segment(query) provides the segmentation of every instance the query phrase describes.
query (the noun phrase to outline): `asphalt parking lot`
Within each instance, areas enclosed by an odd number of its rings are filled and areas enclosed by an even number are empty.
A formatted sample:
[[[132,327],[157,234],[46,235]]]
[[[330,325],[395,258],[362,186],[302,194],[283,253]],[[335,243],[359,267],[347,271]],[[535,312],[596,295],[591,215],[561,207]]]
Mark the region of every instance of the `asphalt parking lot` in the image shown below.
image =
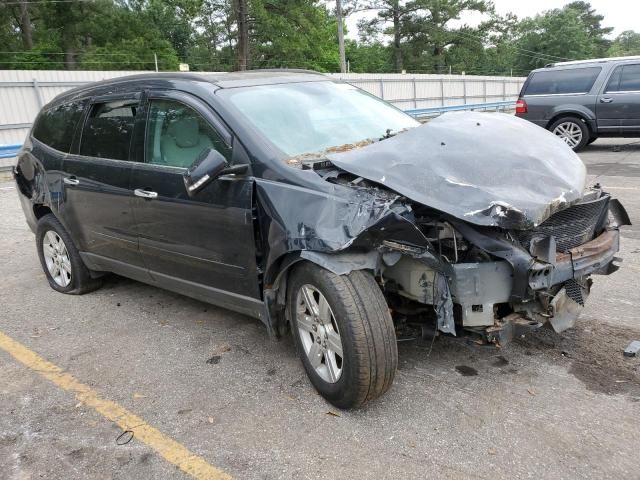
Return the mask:
[[[65,296],[50,290],[38,262],[32,233],[27,229],[12,183],[0,183],[0,279],[0,477],[11,479],[52,478],[182,478],[190,467],[195,474],[250,479],[303,478],[594,478],[640,478],[640,358],[623,358],[622,351],[631,340],[640,338],[640,226],[626,227],[622,240],[623,269],[609,277],[597,277],[586,309],[576,328],[558,335],[544,329],[500,349],[472,346],[438,337],[429,355],[429,345],[418,341],[399,344],[400,367],[390,393],[361,410],[339,412],[315,393],[296,357],[291,339],[273,342],[259,321],[120,277],[110,277],[102,289],[84,296]],[[640,221],[640,142],[631,140],[599,140],[581,154],[591,177],[623,202],[633,220]]]

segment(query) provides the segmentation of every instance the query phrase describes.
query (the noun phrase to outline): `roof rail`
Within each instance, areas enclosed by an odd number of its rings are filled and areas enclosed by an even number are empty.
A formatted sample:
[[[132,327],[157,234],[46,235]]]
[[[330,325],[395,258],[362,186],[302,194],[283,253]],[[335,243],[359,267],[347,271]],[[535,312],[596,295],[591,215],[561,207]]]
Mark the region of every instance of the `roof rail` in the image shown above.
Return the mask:
[[[611,57],[605,58],[601,58],[581,60],[570,61],[549,63],[545,65],[545,68],[558,66],[579,64],[592,63],[603,63],[613,61],[636,60],[640,60],[640,55],[636,55],[634,56]]]
[[[273,73],[282,72],[305,73],[309,74],[324,75],[323,73],[316,71],[307,69],[285,68],[267,68],[263,69],[261,68],[252,69],[244,70],[246,72],[275,72]],[[233,73],[239,73],[237,71]]]

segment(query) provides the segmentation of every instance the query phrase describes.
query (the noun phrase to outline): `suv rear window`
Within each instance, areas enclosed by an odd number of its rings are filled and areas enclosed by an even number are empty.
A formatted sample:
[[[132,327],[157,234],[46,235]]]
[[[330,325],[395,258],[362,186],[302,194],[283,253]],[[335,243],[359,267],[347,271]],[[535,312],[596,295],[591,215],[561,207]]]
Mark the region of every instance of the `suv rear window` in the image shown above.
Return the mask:
[[[126,100],[98,104],[94,104],[84,126],[81,140],[80,155],[120,160],[129,160],[129,150],[132,138],[138,101]]]
[[[526,88],[525,95],[573,94],[586,93],[590,90],[601,71],[601,67],[589,67],[587,68],[578,68],[559,70],[540,71],[533,74],[530,78]]]
[[[69,153],[75,128],[82,115],[84,107],[84,103],[69,103],[47,110],[41,112],[37,119],[33,129],[33,136],[38,140],[55,149],[65,153]]]

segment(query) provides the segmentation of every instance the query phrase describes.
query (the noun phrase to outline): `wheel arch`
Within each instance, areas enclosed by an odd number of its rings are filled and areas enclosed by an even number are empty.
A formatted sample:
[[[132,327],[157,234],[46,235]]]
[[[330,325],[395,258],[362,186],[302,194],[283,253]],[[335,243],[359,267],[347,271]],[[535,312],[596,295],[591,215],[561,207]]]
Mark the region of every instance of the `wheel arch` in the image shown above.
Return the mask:
[[[267,324],[271,335],[278,338],[283,336],[286,332],[288,320],[285,316],[286,296],[289,275],[295,266],[303,262],[312,263],[337,275],[345,275],[356,270],[370,270],[374,271],[378,270],[379,255],[377,251],[357,252],[347,250],[331,253],[305,250],[286,253],[277,259],[266,273],[263,294],[269,318]]]
[[[36,219],[37,220],[48,214],[53,214],[53,211],[47,205],[39,203],[34,203],[33,206],[33,212]]]
[[[548,121],[545,128],[548,129],[559,119],[565,117],[573,117],[582,121],[586,126],[591,136],[596,135],[595,120],[595,116],[587,109],[571,108],[573,109],[565,109],[553,112],[551,117]]]

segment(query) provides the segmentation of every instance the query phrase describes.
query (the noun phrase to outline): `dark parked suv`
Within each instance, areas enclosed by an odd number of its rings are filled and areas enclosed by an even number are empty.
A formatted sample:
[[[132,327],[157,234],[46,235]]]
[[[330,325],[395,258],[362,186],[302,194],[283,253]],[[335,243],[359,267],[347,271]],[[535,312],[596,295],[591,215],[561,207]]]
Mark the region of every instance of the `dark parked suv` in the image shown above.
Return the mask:
[[[640,56],[555,63],[531,72],[523,86],[516,107],[516,115],[551,131],[562,139],[574,150],[578,150],[600,137],[640,137]]]
[[[98,287],[109,271],[259,318],[275,338],[290,331],[312,384],[328,401],[346,409],[381,395],[391,386],[397,366],[396,332],[404,336],[441,334],[503,344],[522,330],[549,323],[557,332],[573,326],[591,289],[591,275],[615,272],[620,226],[630,222],[621,204],[599,188],[585,188],[585,167],[575,153],[553,135],[511,115],[492,113],[449,114],[422,125],[392,106],[356,88],[310,71],[260,71],[203,76],[188,74],[153,74],[120,78],[74,89],[57,97],[41,111],[20,153],[14,174],[27,223],[35,233],[38,255],[51,288],[66,294],[82,294]]]

